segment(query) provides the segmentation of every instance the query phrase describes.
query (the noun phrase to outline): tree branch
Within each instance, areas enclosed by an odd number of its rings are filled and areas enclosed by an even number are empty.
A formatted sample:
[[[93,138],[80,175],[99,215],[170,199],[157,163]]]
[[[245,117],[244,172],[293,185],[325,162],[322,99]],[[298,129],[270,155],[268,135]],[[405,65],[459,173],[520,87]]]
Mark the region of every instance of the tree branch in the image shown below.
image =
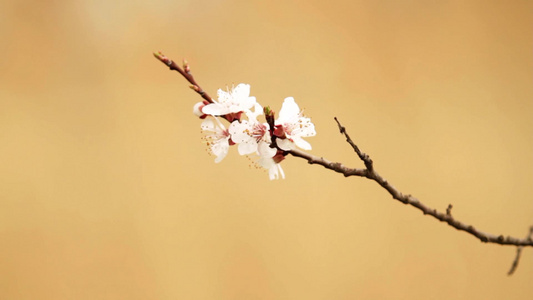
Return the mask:
[[[473,226],[464,223],[454,218],[451,213],[451,203],[444,213],[429,207],[410,194],[404,194],[392,185],[377,172],[373,166],[373,162],[367,154],[363,153],[351,139],[346,130],[335,117],[341,133],[346,137],[346,141],[350,144],[361,160],[365,163],[366,169],[349,168],[339,163],[329,161],[321,157],[317,157],[299,150],[292,150],[288,152],[292,155],[307,160],[309,164],[317,164],[342,174],[346,177],[353,176],[364,177],[374,181],[387,191],[393,198],[405,204],[410,205],[420,210],[423,214],[431,216],[442,222],[444,222],[458,230],[467,232],[485,243],[494,243],[503,245],[526,246],[533,246],[533,240],[527,238],[521,239],[509,236],[491,234],[480,231]]]
[[[421,211],[425,215],[429,215],[442,222],[446,223],[457,230],[465,232],[475,237],[485,243],[493,243],[503,245],[508,245],[517,246],[517,254],[507,275],[513,274],[518,265],[521,254],[522,248],[528,246],[533,246],[533,226],[531,227],[528,235],[523,239],[516,238],[511,236],[496,235],[480,231],[473,226],[464,223],[454,218],[451,213],[452,208],[452,204],[449,204],[444,213],[436,210],[427,206],[410,194],[404,194],[392,185],[376,171],[372,160],[366,153],[362,152],[359,148],[352,140],[348,134],[345,127],[335,117],[340,133],[345,136],[347,142],[353,149],[364,164],[366,168],[350,168],[338,162],[333,162],[321,157],[315,156],[296,149],[284,152],[305,160],[310,164],[315,164],[323,166],[323,167],[344,175],[345,177],[354,176],[364,177],[374,181],[387,191],[393,198],[403,203],[414,207]],[[155,57],[166,65],[172,70],[179,72],[188,82],[192,84],[191,88],[195,91],[205,100],[210,103],[214,102],[212,98],[197,84],[190,72],[190,67],[186,61],[183,62],[183,69],[160,52],[154,54]]]

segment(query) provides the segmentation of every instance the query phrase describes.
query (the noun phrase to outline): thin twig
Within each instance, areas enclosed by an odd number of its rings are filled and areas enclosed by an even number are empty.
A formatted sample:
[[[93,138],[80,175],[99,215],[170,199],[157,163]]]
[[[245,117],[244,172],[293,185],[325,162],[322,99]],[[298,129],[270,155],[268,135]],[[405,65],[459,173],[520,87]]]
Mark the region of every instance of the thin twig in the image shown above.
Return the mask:
[[[517,249],[515,259],[514,259],[510,269],[508,272],[508,274],[509,276],[513,274],[517,268],[520,259],[523,246],[518,246]],[[533,226],[531,226],[528,234],[526,237],[526,239],[531,241],[533,238]]]
[[[452,204],[449,204],[446,210],[446,215],[450,216],[451,218],[451,211],[453,207]]]
[[[174,70],[180,73],[188,82],[192,84],[190,87],[196,92],[204,99],[210,103],[214,102],[212,98],[197,84],[193,76],[190,72],[190,66],[186,60],[183,61],[183,69],[178,66],[175,62],[164,55],[160,52],[156,53],[153,53],[156,58],[163,63],[168,66],[170,70]]]
[[[359,157],[364,163],[366,167],[369,171],[373,170],[373,162],[368,155],[360,151],[360,150],[357,145],[353,142],[346,131],[345,127],[341,125],[337,118],[335,116],[334,119],[336,121],[339,128],[341,134],[342,134],[346,137],[346,141],[350,144]]]

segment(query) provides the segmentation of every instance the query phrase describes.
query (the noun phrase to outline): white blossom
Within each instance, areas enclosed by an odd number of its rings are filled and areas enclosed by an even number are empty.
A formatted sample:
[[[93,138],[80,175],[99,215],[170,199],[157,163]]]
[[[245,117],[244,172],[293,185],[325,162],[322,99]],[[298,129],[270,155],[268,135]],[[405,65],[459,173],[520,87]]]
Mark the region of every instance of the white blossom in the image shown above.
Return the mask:
[[[271,157],[261,156],[258,163],[264,168],[268,170],[270,180],[279,179],[280,175],[283,180],[285,176],[285,175],[283,170],[280,164],[275,162],[275,160]]]
[[[201,125],[202,130],[212,132],[205,136],[205,141],[206,140],[211,152],[216,156],[215,163],[218,163],[224,159],[227,154],[229,150],[230,142],[230,136],[229,131],[225,129],[224,125],[215,118],[217,122],[217,125],[210,119],[204,120]]]
[[[280,163],[289,151],[298,147],[308,151],[312,147],[304,138],[316,135],[315,127],[309,118],[305,118],[292,97],[286,98],[279,113],[277,120],[273,121],[274,114],[268,107],[264,112],[262,106],[256,102],[255,97],[250,96],[250,84],[240,84],[229,91],[218,90],[218,100],[211,103],[204,101],[197,103],[193,109],[194,114],[202,119],[211,116],[215,119],[205,119],[200,127],[207,133],[205,137],[211,153],[216,156],[215,161],[217,163],[223,160],[227,154],[231,145],[237,144],[237,148],[240,155],[257,155],[256,165],[267,170],[271,180],[286,177]],[[220,116],[231,123],[227,130],[216,116]],[[265,112],[267,123],[260,122],[257,118]]]
[[[269,129],[269,125],[266,123],[260,123],[257,119],[258,115],[262,114],[262,107],[257,102],[255,105],[254,111],[248,110],[245,113],[249,120],[242,120],[241,122],[235,121],[231,123],[228,130],[231,136],[231,140],[238,145],[238,151],[241,156],[258,152],[258,148],[259,148],[265,145],[269,147],[271,143],[271,139]],[[274,153],[271,157],[276,154]]]
[[[256,98],[250,96],[250,85],[241,83],[235,87],[230,91],[224,91],[220,89],[218,91],[218,100],[213,103],[208,104],[202,108],[202,112],[209,115],[216,116],[220,116],[239,112],[248,110],[253,107],[256,102]]]
[[[305,150],[311,150],[311,145],[302,138],[307,137],[315,136],[316,133],[314,125],[309,118],[303,117],[299,107],[295,102],[293,97],[287,97],[284,101],[277,120],[275,122],[276,128],[275,135],[279,137],[276,141],[279,148],[288,151],[296,148],[296,146]]]

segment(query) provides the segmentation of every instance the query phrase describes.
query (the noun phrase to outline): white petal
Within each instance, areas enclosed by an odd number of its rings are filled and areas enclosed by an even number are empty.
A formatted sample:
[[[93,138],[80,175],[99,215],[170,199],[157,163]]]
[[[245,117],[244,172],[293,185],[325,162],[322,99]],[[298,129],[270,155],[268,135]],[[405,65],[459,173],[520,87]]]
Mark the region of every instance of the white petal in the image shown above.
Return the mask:
[[[242,84],[238,84],[232,91],[234,97],[237,98],[244,98],[249,96],[250,92],[250,85],[241,83]]]
[[[247,117],[250,122],[257,122],[257,116],[262,115],[263,113],[263,107],[258,103],[254,103],[254,109],[253,113],[250,109],[246,109],[245,112],[245,113]]]
[[[302,149],[306,150],[310,150],[312,149],[311,144],[299,137],[294,137],[293,139],[296,146]]]
[[[285,179],[285,175],[283,170],[280,164],[278,162],[277,166],[279,170],[279,171],[281,174],[282,179]]]
[[[231,94],[227,92],[222,90],[223,89],[219,89],[217,92],[218,100],[221,102],[226,102],[231,100],[232,98]]]
[[[238,143],[242,143],[247,141],[251,138],[249,134],[247,132],[251,130],[251,127],[249,123],[245,120],[240,123],[237,121],[232,122],[230,125],[228,130],[231,136],[233,142]]]
[[[213,121],[209,119],[205,119],[201,124],[201,126],[202,130],[215,131],[215,126]]]
[[[225,143],[227,144],[221,145],[219,146],[221,147],[216,147],[216,145],[213,145],[212,149],[211,149],[214,155],[215,154],[217,156],[215,160],[215,163],[218,163],[223,160],[226,156],[229,150],[229,144]]]
[[[258,152],[261,157],[266,157],[271,158],[276,155],[277,151],[277,149],[275,148],[271,148],[269,143],[264,142],[260,142],[258,145]]]
[[[281,178],[284,179],[285,177],[285,175],[282,168],[280,164],[276,163],[275,164],[271,166],[268,170],[269,170],[269,176],[270,180],[277,179],[279,179],[279,176],[281,172]]]
[[[256,103],[256,98],[254,97],[245,97],[247,98],[240,99],[238,103],[238,104],[240,108],[238,111],[244,111],[249,109],[253,107]]]
[[[276,141],[278,147],[283,150],[287,151],[291,150],[295,148],[295,144],[291,141],[288,139],[279,139],[279,137]]]
[[[311,122],[309,118],[302,118],[304,117],[300,118],[299,123],[301,124],[301,128],[296,129],[298,130],[293,131],[293,135],[295,131],[298,136],[306,137],[315,136],[316,132],[314,124]]]
[[[257,151],[257,144],[254,142],[244,142],[238,144],[238,151],[240,155],[246,155],[254,153]]]
[[[273,165],[273,166],[269,168],[269,179],[271,180],[278,179],[279,177],[279,172],[277,168],[277,166]]]
[[[294,98],[293,97],[289,97],[285,99],[281,109],[279,113],[279,115],[278,119],[276,123],[283,124],[281,123],[289,122],[295,118],[296,117],[297,117],[300,111],[299,107],[295,102]]]
[[[218,103],[212,103],[203,107],[202,110],[203,113],[206,114],[214,116],[218,116],[225,115],[229,113],[229,111],[228,107],[225,106]]]
[[[272,167],[276,164],[274,161],[271,157],[267,157],[261,156],[258,161],[258,164],[262,167],[266,169],[270,169]]]

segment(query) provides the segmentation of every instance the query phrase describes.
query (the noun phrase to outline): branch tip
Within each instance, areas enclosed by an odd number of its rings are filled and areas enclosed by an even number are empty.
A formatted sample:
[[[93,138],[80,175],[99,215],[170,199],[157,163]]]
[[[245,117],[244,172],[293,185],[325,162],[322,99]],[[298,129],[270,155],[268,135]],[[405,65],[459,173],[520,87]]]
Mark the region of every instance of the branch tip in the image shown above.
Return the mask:
[[[449,204],[446,210],[446,215],[451,217],[451,211],[453,207],[452,204]]]
[[[334,119],[336,122],[339,128],[339,130],[341,134],[345,134],[346,130],[344,126],[342,126],[337,118],[338,117],[334,117]]]
[[[156,58],[167,65],[168,66],[170,66],[172,64],[172,60],[168,59],[165,55],[163,55],[161,51],[158,51],[153,53],[154,57]]]

